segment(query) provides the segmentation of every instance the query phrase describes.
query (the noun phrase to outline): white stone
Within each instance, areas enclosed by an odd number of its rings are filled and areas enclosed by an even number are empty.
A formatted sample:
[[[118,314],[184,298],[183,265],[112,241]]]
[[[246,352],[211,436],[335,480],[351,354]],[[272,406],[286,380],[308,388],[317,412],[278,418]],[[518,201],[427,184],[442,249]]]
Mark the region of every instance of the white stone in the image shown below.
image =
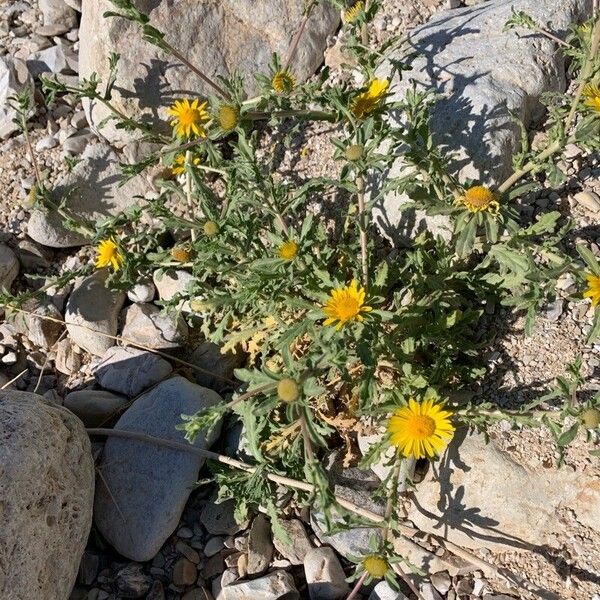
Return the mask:
[[[0,290],[3,289],[9,290],[14,280],[19,272],[19,262],[15,254],[8,246],[0,243]]]
[[[65,321],[68,332],[73,342],[91,354],[102,356],[110,348],[115,345],[115,340],[111,336],[116,336],[118,325],[118,316],[125,298],[123,293],[110,291],[105,285],[107,274],[106,270],[99,270],[76,285],[67,302],[65,316]]]
[[[153,349],[165,349],[178,347],[183,344],[188,334],[188,327],[180,314],[163,311],[158,307],[150,303],[129,305],[123,312],[122,320],[123,324],[122,335],[125,345],[132,342]]]
[[[339,560],[332,549],[327,547],[322,547],[313,549],[305,555],[304,564],[304,569],[309,593],[311,600],[337,600],[346,597],[350,590],[348,584],[345,580],[346,577]]]
[[[300,596],[295,586],[293,578],[291,574],[285,571],[278,570],[270,573],[260,578],[224,586],[216,598],[218,600],[299,600]]]
[[[34,83],[25,63],[22,60],[8,56],[0,57],[0,140],[5,140],[13,133],[17,131],[18,127],[13,121],[17,114],[11,106],[8,99],[26,89],[30,91],[33,97]]]
[[[0,598],[4,600],[43,599],[63,600],[68,598],[76,579],[80,560],[86,545],[91,525],[94,490],[94,466],[89,439],[80,421],[66,409],[51,405],[39,395],[9,390],[0,390],[0,502]]]
[[[75,11],[68,3],[63,0],[39,0],[38,4],[43,16],[44,27],[53,26],[57,27],[55,35],[59,35],[68,31],[77,26],[77,17]]]
[[[591,212],[596,213],[600,211],[600,196],[596,193],[592,191],[584,191],[577,193],[574,197],[578,204],[578,205],[582,206],[587,210]]]

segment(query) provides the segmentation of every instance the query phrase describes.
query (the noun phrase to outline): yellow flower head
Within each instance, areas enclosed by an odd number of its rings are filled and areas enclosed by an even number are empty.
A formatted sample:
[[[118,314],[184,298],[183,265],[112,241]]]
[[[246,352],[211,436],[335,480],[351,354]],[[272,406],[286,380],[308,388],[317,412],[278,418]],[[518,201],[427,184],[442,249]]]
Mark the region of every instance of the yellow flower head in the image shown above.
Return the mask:
[[[584,87],[583,93],[584,99],[584,104],[596,112],[600,113],[600,88],[596,85],[589,84]]]
[[[398,447],[405,456],[417,458],[436,457],[454,435],[454,428],[450,421],[451,412],[443,410],[443,405],[432,400],[426,400],[420,403],[411,398],[406,406],[397,410],[389,420],[387,428],[390,435],[390,443]]]
[[[201,124],[209,120],[209,115],[206,109],[207,102],[200,103],[199,99],[195,98],[191,103],[188,99],[178,100],[168,109],[168,113],[174,117],[171,124],[174,129],[177,136],[181,138],[189,138],[194,136],[201,137],[206,137],[206,130]]]
[[[234,130],[237,126],[239,121],[239,113],[238,109],[234,106],[229,104],[223,104],[219,106],[218,117],[219,124],[222,129],[227,132]]]
[[[499,209],[499,203],[494,193],[488,188],[484,186],[474,186],[465,191],[464,195],[458,199],[458,202],[463,204],[471,212],[488,211],[495,214]]]
[[[191,256],[191,252],[188,248],[181,246],[176,246],[171,249],[170,254],[173,259],[179,262],[185,263],[189,261]]]
[[[385,97],[389,88],[389,81],[385,79],[376,79],[371,81],[367,90],[357,95],[353,100],[351,106],[351,110],[355,117],[359,119],[363,119],[370,114],[380,106],[381,102]]]
[[[292,240],[288,240],[281,245],[278,249],[278,254],[281,259],[289,261],[295,258],[297,254],[298,250],[298,244]]]
[[[117,244],[111,239],[107,239],[100,242],[97,248],[96,268],[102,268],[112,266],[114,271],[118,271],[121,267],[124,260],[122,255],[119,251]]]
[[[281,94],[287,94],[291,92],[294,88],[296,84],[296,81],[293,75],[288,71],[278,71],[273,77],[271,83],[273,89],[276,93]]]
[[[362,321],[364,318],[361,313],[372,311],[372,307],[365,305],[365,292],[364,288],[359,288],[356,280],[353,280],[350,285],[343,288],[333,289],[329,298],[323,308],[327,318],[324,322],[324,325],[331,325],[337,322],[336,329],[339,330],[346,324],[352,321]]]
[[[344,12],[344,21],[347,23],[351,23],[355,21],[360,14],[364,9],[364,2],[361,0],[359,0]]]
[[[185,154],[183,153],[175,156],[171,169],[172,175],[182,175],[185,171]],[[198,165],[201,163],[201,159],[198,157],[194,157],[191,162],[194,165]]]
[[[596,307],[600,302],[600,277],[592,274],[587,274],[586,276],[588,287],[586,291],[584,292],[583,297],[590,298],[593,306]]]
[[[362,562],[362,566],[368,575],[374,578],[379,579],[383,578],[389,570],[389,565],[387,561],[382,557],[377,555],[370,555],[365,558]]]

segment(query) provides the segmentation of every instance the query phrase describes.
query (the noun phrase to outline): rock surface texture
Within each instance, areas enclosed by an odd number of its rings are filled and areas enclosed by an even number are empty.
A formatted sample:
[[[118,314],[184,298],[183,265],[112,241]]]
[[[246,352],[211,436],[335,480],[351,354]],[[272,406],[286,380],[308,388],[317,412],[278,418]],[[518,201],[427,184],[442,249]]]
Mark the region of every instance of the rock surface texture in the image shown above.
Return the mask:
[[[193,64],[210,77],[228,76],[235,68],[245,75],[247,92],[251,95],[256,88],[254,75],[258,73],[268,75],[268,66],[274,51],[284,56],[302,19],[304,0],[230,0],[190,3],[173,0],[158,0],[143,3],[138,7],[149,14],[152,24],[166,34],[166,38]],[[114,10],[114,6],[106,0],[83,0],[80,35],[80,76],[89,77],[94,71],[104,82],[108,74],[108,53],[116,50],[121,56],[113,101],[116,107],[132,118],[167,118],[165,107],[181,96],[214,93],[188,68],[143,40],[138,26],[119,18],[105,20],[102,16],[105,11]],[[333,32],[339,22],[339,11],[329,3],[319,3],[307,25],[292,66],[295,75],[300,81],[311,75],[322,62],[327,36]],[[109,123],[98,132],[108,140],[115,143],[129,141],[133,136]],[[109,114],[99,103],[86,106],[89,123],[95,127]]]
[[[110,147],[104,144],[88,145],[80,156],[80,160],[73,169],[59,180],[53,191],[53,197],[56,204],[60,204],[61,200],[65,200],[65,206],[71,213],[80,218],[94,223],[109,216],[114,216],[129,207],[141,203],[137,195],[143,195],[145,189],[140,178],[135,178],[120,186],[121,176],[118,156]],[[58,248],[78,246],[88,243],[89,239],[81,233],[63,227],[63,217],[55,211],[47,211],[33,210],[27,228],[28,235],[37,242],[43,245]]]
[[[501,181],[510,174],[512,154],[519,149],[520,131],[509,114],[513,110],[527,126],[542,118],[544,111],[539,97],[545,92],[563,90],[566,86],[564,57],[553,41],[521,28],[503,32],[504,25],[511,15],[511,9],[526,11],[537,23],[551,24],[552,33],[563,38],[570,23],[582,21],[591,15],[592,0],[493,0],[456,10],[439,12],[427,23],[415,29],[410,36],[411,46],[420,54],[412,64],[412,70],[404,74],[403,81],[393,80],[390,101],[402,99],[414,81],[443,95],[432,110],[431,126],[435,143],[457,154],[452,168],[460,173],[460,177],[493,184]],[[426,225],[435,233],[443,233],[448,220],[443,217],[425,217],[422,211],[400,210],[407,200],[406,196],[393,193],[386,196],[376,218],[381,230],[392,238],[405,238]],[[402,164],[399,159],[391,170],[389,177],[399,176]],[[379,74],[380,78],[389,76],[390,65],[385,63]]]
[[[559,511],[571,510],[579,522],[597,533],[600,529],[600,480],[586,474],[554,468],[531,472],[513,460],[492,443],[486,445],[483,436],[475,435],[464,438],[464,434],[456,436],[443,459],[416,488],[415,500],[407,517],[419,528],[425,531],[441,533],[454,543],[473,548],[524,550],[550,543],[553,535],[560,527]]]
[[[103,477],[99,479],[95,503],[95,522],[100,531],[120,554],[137,561],[151,560],[177,525],[204,460],[199,456],[149,443],[129,439],[111,438],[106,443],[100,467]],[[136,400],[117,422],[115,429],[141,432],[153,436],[186,444],[183,432],[176,429],[182,414],[191,414],[221,401],[221,397],[214,391],[200,387],[178,376],[162,382]],[[206,448],[218,434],[216,430],[208,442],[204,435],[199,435],[195,442],[195,447]]]
[[[18,130],[17,125],[12,121],[16,116],[16,112],[12,107],[9,101],[10,97],[15,95],[26,89],[33,91],[34,87],[33,80],[28,71],[26,64],[21,60],[8,56],[0,57],[0,140],[7,139],[10,135]]]
[[[76,579],[80,559],[84,551],[91,525],[94,488],[94,468],[89,439],[80,421],[66,409],[50,405],[42,397],[30,393],[4,390],[0,392],[0,599],[5,600],[28,600],[33,599],[64,600],[68,598]]]

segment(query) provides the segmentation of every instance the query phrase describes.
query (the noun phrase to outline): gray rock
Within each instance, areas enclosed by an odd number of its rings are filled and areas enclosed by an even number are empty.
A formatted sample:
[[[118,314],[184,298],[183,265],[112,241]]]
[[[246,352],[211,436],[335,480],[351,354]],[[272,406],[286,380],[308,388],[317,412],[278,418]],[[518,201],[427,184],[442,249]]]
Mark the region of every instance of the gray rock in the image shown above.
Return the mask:
[[[216,600],[299,600],[300,596],[296,588],[292,575],[282,570],[277,570],[259,578],[230,585],[224,586]]]
[[[297,519],[291,519],[289,520],[280,520],[279,526],[286,532],[287,539],[276,535],[273,538],[274,545],[278,552],[293,565],[298,565],[303,564],[305,556],[313,547],[307,534],[303,523]]]
[[[210,557],[218,553],[225,547],[224,545],[223,538],[219,537],[211,537],[208,541],[203,549],[203,552],[206,557]]]
[[[24,302],[23,309],[29,311],[26,313],[16,313],[14,323],[16,330],[27,337],[34,345],[47,350],[51,348],[58,340],[63,330],[64,325],[60,311],[49,300],[45,301],[36,299],[32,299]],[[48,317],[54,320],[48,320]]]
[[[84,389],[67,394],[64,399],[64,406],[80,418],[86,427],[98,427],[105,426],[113,419],[120,414],[121,410],[125,408],[129,402],[128,398],[103,390]]]
[[[194,376],[197,384],[212,388],[220,392],[234,387],[235,377],[234,373],[235,369],[241,367],[244,361],[244,355],[240,348],[236,353],[229,351],[225,354],[221,353],[221,348],[217,345],[209,341],[204,341],[185,359],[200,368],[194,371]]]
[[[34,83],[25,63],[20,59],[9,56],[0,56],[0,140],[5,140],[13,133],[17,131],[19,127],[12,121],[16,116],[16,112],[10,105],[8,99],[22,91],[28,89],[33,95],[34,87]]]
[[[141,598],[149,592],[152,584],[152,578],[143,572],[143,566],[138,564],[129,564],[122,568],[116,573],[115,582],[119,597],[124,598]]]
[[[546,307],[544,313],[544,317],[551,322],[555,322],[559,320],[563,312],[564,306],[564,298],[557,298]]]
[[[99,270],[76,285],[67,302],[65,316],[65,321],[69,335],[74,342],[89,353],[101,356],[115,344],[115,340],[107,336],[113,336],[117,335],[118,315],[124,301],[125,295],[119,292],[112,292],[106,288],[105,283],[107,275],[106,270]]]
[[[74,74],[77,70],[77,56],[70,47],[60,45],[56,45],[32,54],[26,62],[29,71],[33,77],[37,77],[43,74],[49,76],[53,74]]]
[[[495,184],[507,177],[512,169],[511,158],[520,145],[520,132],[509,113],[513,110],[527,126],[541,118],[544,111],[539,99],[544,92],[564,90],[566,85],[564,56],[551,40],[527,30],[520,29],[503,32],[504,25],[511,15],[511,8],[524,11],[539,23],[552,23],[552,32],[563,38],[571,22],[580,22],[591,15],[592,0],[493,0],[488,2],[448,12],[440,11],[429,22],[411,31],[411,46],[420,54],[413,63],[413,69],[398,82],[398,75],[392,83],[391,101],[401,100],[414,80],[444,96],[433,108],[431,126],[435,143],[443,148],[446,153],[457,152],[457,157],[451,165],[462,181],[468,178],[489,184]],[[435,234],[447,235],[448,218],[438,216],[426,216],[422,210],[401,210],[408,199],[406,195],[391,193],[385,196],[382,206],[377,207],[375,217],[381,230],[390,237],[401,241],[426,227]],[[402,170],[402,162],[399,158],[387,177],[398,177]],[[388,77],[391,64],[385,63],[377,74],[381,77]],[[382,182],[374,181],[374,187],[379,188]]]
[[[350,590],[348,584],[345,580],[346,576],[338,559],[333,550],[327,547],[315,548],[308,552],[304,560],[304,569],[309,593],[311,600],[335,600],[346,597]]]
[[[4,244],[0,243],[0,289],[10,290],[12,284],[19,272],[19,262],[14,252],[9,247]]]
[[[137,177],[119,187],[120,176],[118,155],[108,146],[101,143],[87,146],[76,166],[59,180],[52,193],[54,201],[58,204],[63,201],[66,208],[82,219],[94,223],[115,215],[140,202],[135,196],[143,194],[146,187],[141,177]],[[27,226],[29,236],[37,242],[45,246],[60,248],[84,245],[89,239],[82,233],[70,230],[64,227],[62,217],[54,211],[33,210]]]
[[[81,12],[82,8],[82,0],[64,0],[65,4],[72,8],[78,12]]]
[[[399,591],[392,589],[390,585],[385,581],[380,581],[373,589],[370,595],[368,600],[410,600],[406,595]]]
[[[200,516],[200,521],[206,530],[212,535],[234,535],[243,529],[242,525],[237,523],[234,516],[235,501],[231,500],[226,500],[220,503],[216,503],[216,493],[207,500],[202,509]]]
[[[425,600],[443,600],[439,593],[435,589],[431,583],[427,582],[421,584],[420,591],[424,599]]]
[[[83,129],[75,135],[68,137],[62,144],[63,151],[67,154],[78,156],[82,153],[91,141],[95,139],[95,135],[88,129]]]
[[[40,268],[48,268],[50,265],[53,257],[52,255],[52,251],[28,239],[23,239],[19,241],[15,252],[22,267],[29,270]]]
[[[577,193],[574,197],[577,202],[577,204],[585,208],[588,212],[596,213],[600,211],[600,196],[596,193],[592,191],[584,191]]]
[[[79,353],[75,352],[71,340],[67,339],[59,340],[56,346],[55,368],[61,373],[68,375],[72,374],[74,372],[78,371],[81,366],[81,356]]]
[[[258,575],[264,573],[268,568],[271,562],[273,555],[273,544],[271,538],[271,528],[269,520],[263,514],[258,514],[254,519],[251,526],[248,538],[248,548],[247,571],[248,575]]]
[[[96,525],[101,533],[118,552],[132,560],[141,561],[150,560],[177,526],[188,498],[205,459],[190,453],[171,449],[150,443],[111,437],[106,443],[100,466],[103,478],[99,478],[94,511]],[[162,382],[136,400],[115,425],[115,429],[138,432],[186,444],[183,432],[175,428],[181,423],[181,414],[191,414],[222,401],[216,392],[203,388],[178,376]],[[198,448],[207,448],[219,434],[218,426],[209,439],[200,433],[194,444]]]
[[[146,5],[153,25],[167,33],[167,39],[176,39],[176,45],[183,55],[201,70],[216,79],[220,76],[228,76],[234,68],[246,76],[246,91],[252,95],[256,92],[254,73],[267,73],[273,52],[286,53],[292,36],[302,19],[304,0],[265,0],[259,3],[252,0],[226,0],[216,3],[197,3],[186,5],[163,0]],[[115,9],[108,0],[84,0],[83,5],[80,38],[80,75],[88,78],[94,71],[104,82],[108,74],[108,64],[104,57],[113,49],[121,54],[119,73],[112,100],[116,107],[135,119],[149,117],[154,120],[157,112],[164,118],[166,106],[184,90],[192,90],[204,96],[215,93],[187,68],[144,41],[137,26],[122,19],[102,19],[103,12]],[[300,82],[311,75],[322,62],[327,36],[334,32],[339,22],[339,11],[329,3],[318,3],[308,23],[293,64],[294,73]],[[109,123],[98,132],[110,141],[124,143],[132,140],[132,134],[116,128],[113,123]],[[95,127],[109,115],[100,103],[87,104],[88,120]],[[135,85],[135,92],[131,86],[137,81],[147,81],[148,85]],[[114,40],[127,40],[115,48]]]
[[[45,27],[53,26],[57,28],[54,35],[59,35],[68,31],[77,26],[77,16],[74,10],[63,0],[39,0],[39,7],[43,15],[43,22]]]
[[[104,388],[132,397],[137,395],[144,390],[164,379],[172,372],[172,367],[167,361],[153,353],[129,347],[114,346],[107,351],[99,364],[93,367],[93,373],[99,384]]]
[[[190,288],[196,281],[196,278],[190,273],[184,270],[177,270],[171,269],[163,272],[157,270],[153,276],[153,280],[158,292],[160,300],[169,301],[178,295],[187,296]],[[189,312],[190,310],[188,301],[181,300],[179,307]]]
[[[124,340],[128,340],[153,349],[166,349],[180,347],[188,336],[188,328],[181,315],[163,311],[158,307],[149,303],[144,304],[134,304],[127,307],[123,312],[122,320],[123,324],[122,335]]]
[[[91,525],[94,490],[94,466],[89,439],[80,421],[66,409],[50,405],[41,397],[35,394],[0,389],[0,514],[0,595],[3,600],[44,599],[67,599],[75,582],[80,560],[86,545]]]
[[[127,293],[129,300],[135,303],[143,303],[150,302],[153,300],[156,293],[156,288],[152,282],[147,282],[143,283],[138,283],[133,286]]]
[[[38,141],[35,146],[35,150],[38,152],[56,147],[59,143],[57,138],[52,135],[48,135]]]
[[[445,537],[456,544],[475,549],[485,547],[493,550],[524,549],[549,543],[559,526],[558,510],[571,510],[579,522],[597,532],[600,526],[600,489],[593,477],[585,472],[571,472],[565,469],[530,471],[497,448],[493,442],[487,445],[482,435],[472,435],[465,437],[464,432],[457,432],[435,474],[431,473],[416,487],[415,498],[407,518],[425,532],[439,532],[442,527]],[[518,499],[515,498],[515,490],[519,490]]]

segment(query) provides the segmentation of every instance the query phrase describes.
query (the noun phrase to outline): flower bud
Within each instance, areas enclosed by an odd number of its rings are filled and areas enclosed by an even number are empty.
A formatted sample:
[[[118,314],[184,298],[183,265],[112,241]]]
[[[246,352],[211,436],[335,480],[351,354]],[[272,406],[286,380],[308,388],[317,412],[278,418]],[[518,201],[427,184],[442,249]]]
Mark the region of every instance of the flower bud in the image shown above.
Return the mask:
[[[581,415],[581,420],[585,427],[589,429],[593,429],[597,428],[600,424],[600,410],[593,408],[587,408]]]
[[[216,235],[219,231],[219,227],[217,223],[211,220],[210,220],[206,222],[205,221],[203,228],[204,234],[208,237],[212,237]]]
[[[277,392],[279,397],[283,402],[287,403],[291,403],[297,400],[299,396],[299,388],[297,382],[293,379],[289,378],[285,378],[280,380],[277,387]]]
[[[362,145],[354,144],[346,148],[345,156],[348,161],[356,161],[363,157],[364,149]]]

